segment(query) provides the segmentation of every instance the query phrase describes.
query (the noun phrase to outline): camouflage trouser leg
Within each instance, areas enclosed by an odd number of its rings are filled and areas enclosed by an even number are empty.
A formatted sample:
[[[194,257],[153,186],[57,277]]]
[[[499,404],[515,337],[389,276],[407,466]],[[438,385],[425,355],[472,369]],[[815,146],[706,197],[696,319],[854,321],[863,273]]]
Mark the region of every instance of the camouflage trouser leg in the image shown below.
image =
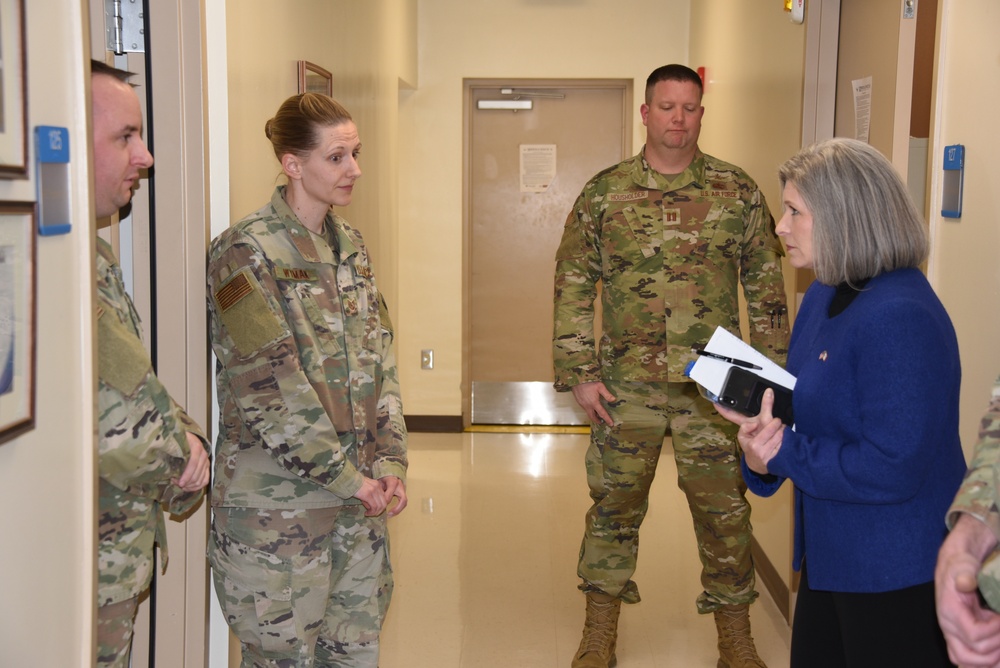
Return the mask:
[[[389,560],[386,517],[365,518],[363,505],[351,505],[334,508],[302,510],[275,510],[228,508],[215,510],[209,553],[215,585],[227,622],[242,644],[243,668],[377,667],[380,629],[391,598],[393,583]]]
[[[620,383],[604,381],[617,400],[606,407],[614,421],[614,426],[594,426],[586,459],[588,482],[593,504],[587,515],[577,574],[584,580],[581,589],[601,591],[630,603],[639,601],[638,587],[631,579],[636,566],[639,528],[648,508],[648,495],[667,429],[672,431],[679,485],[688,498],[703,568],[701,579],[705,590],[696,601],[699,612],[709,612],[726,603],[748,603],[756,597],[750,550],[749,506],[746,501],[732,426],[718,415],[708,402],[699,396],[694,383]]]
[[[128,668],[130,661],[130,653],[134,622],[138,605],[138,597],[134,597],[121,602],[98,607],[97,624],[97,654],[96,667],[101,668]]]
[[[584,591],[599,591],[632,604],[640,600],[637,585],[631,579],[636,567],[639,529],[648,508],[648,497],[668,424],[666,385],[604,382],[617,401],[606,406],[614,425],[593,425],[586,460],[587,479],[593,504],[587,513],[584,537],[581,545],[578,574],[583,580],[581,587]]]
[[[703,569],[701,579],[704,590],[696,602],[699,613],[710,613],[723,605],[751,603],[756,597],[754,571],[751,554],[750,507],[745,496],[746,488],[740,469],[740,456],[735,436],[737,427],[720,416],[710,403],[698,393],[694,382],[669,384],[672,441],[678,473],[678,485],[686,495],[692,516]]]

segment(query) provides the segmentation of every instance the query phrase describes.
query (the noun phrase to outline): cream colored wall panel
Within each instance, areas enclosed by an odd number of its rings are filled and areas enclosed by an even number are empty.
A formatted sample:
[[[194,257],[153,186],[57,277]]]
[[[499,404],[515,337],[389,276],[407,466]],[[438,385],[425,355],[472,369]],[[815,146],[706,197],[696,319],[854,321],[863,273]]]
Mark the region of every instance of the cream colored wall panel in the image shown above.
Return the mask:
[[[362,3],[345,0],[301,0],[284,4],[278,12],[272,0],[244,0],[226,3],[230,151],[230,213],[233,223],[268,202],[274,186],[281,182],[281,170],[263,128],[286,98],[297,93],[297,60],[308,60],[333,73],[333,96],[346,106],[358,127],[363,148],[361,160],[362,175],[350,206],[338,211],[362,233],[371,254],[379,286],[385,294],[392,316],[398,320],[397,272],[399,236],[397,232],[398,108],[400,81],[415,82],[415,0],[368,0]]]
[[[92,328],[94,233],[91,217],[87,113],[89,103],[84,58],[87,48],[84,5],[76,0],[29,0],[25,1],[28,102],[27,131],[40,124],[64,126],[69,130],[71,153],[69,188],[72,230],[66,235],[36,239],[36,310],[35,429],[0,445],[0,505],[6,510],[0,517],[0,592],[0,663],[6,666],[90,667],[93,648],[96,519],[96,445],[94,437],[94,333]],[[0,180],[0,200],[35,201],[34,175],[30,167],[28,180]],[[29,165],[33,165],[34,151],[29,147]],[[5,13],[12,3],[4,2]]]
[[[1000,371],[1000,241],[1000,202],[995,195],[1000,173],[995,157],[1000,153],[1000,137],[995,128],[1000,109],[1000,61],[997,57],[996,35],[1000,32],[1000,5],[993,0],[942,0],[939,7],[940,20],[935,81],[937,86],[930,151],[930,205],[932,248],[929,270],[930,279],[949,312],[957,332],[963,368],[962,396],[960,405],[962,445],[970,455],[978,432],[978,422],[987,406],[992,383]],[[940,217],[943,149],[949,144],[965,144],[966,150],[963,213],[961,220]]]

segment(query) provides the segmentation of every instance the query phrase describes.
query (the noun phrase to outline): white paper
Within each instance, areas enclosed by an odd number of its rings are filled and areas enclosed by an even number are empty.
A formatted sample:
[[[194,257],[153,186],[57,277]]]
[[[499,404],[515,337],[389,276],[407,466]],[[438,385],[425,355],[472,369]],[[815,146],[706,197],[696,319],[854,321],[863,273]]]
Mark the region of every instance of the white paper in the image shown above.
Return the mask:
[[[793,390],[797,379],[794,376],[724,328],[718,327],[705,347],[706,351],[758,365],[762,370],[752,370],[756,375]],[[709,392],[715,395],[720,395],[732,364],[705,356],[699,356],[687,374]]]
[[[871,117],[872,77],[869,76],[862,79],[852,80],[856,130],[855,139],[868,143]]]
[[[546,191],[556,175],[557,159],[556,144],[521,144],[520,149],[520,192],[542,193]]]

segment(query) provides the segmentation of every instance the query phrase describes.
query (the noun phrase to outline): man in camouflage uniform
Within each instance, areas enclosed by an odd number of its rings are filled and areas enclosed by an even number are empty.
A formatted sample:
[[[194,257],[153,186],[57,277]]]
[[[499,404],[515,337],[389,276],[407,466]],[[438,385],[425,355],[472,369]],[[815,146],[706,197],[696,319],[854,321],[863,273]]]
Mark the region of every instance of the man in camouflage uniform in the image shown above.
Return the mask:
[[[202,431],[172,399],[155,374],[142,340],[141,322],[123,285],[121,271],[110,245],[97,238],[98,406],[99,496],[97,666],[128,667],[133,623],[140,595],[149,588],[154,564],[153,545],[160,544],[164,569],[167,561],[163,508],[172,513],[184,513],[199,501],[211,473]],[[153,160],[141,137],[142,119],[138,99],[126,80],[131,75],[94,60],[92,74],[95,208],[98,219],[110,216],[128,203],[140,169],[151,167]]]
[[[209,551],[218,595],[230,626],[242,643],[244,667],[377,666],[380,630],[393,590],[386,519],[405,507],[406,438],[393,345],[393,329],[359,233],[330,211],[319,235],[305,228],[285,200],[286,185],[277,187],[269,204],[223,233],[211,246],[209,273],[211,336],[219,361],[217,379],[221,415],[212,503],[215,511]],[[401,502],[383,513],[393,495]]]
[[[749,633],[748,606],[756,597],[750,549],[750,509],[745,499],[734,427],[718,415],[684,373],[696,347],[704,346],[717,326],[739,333],[738,284],[743,286],[748,302],[751,344],[779,363],[785,359],[788,326],[780,261],[782,253],[763,194],[744,171],[699,151],[702,85],[697,74],[685,66],[671,65],[656,69],[647,80],[646,103],[640,108],[648,139],[640,154],[598,174],[585,186],[567,220],[556,259],[554,349],[556,390],[571,391],[592,422],[591,441],[585,460],[593,505],[587,514],[578,570],[587,599],[587,621],[573,668],[614,666],[620,604],[640,601],[637,585],[631,580],[636,564],[639,528],[647,509],[649,491],[667,429],[671,431],[680,487],[688,498],[703,567],[698,612],[714,612],[719,633],[720,668],[762,667]],[[598,281],[602,284],[603,331],[599,347],[595,345],[594,320]]]
[[[1000,376],[995,383],[989,408],[982,420],[978,442],[965,479],[946,517],[946,521],[951,531],[940,549],[935,577],[938,618],[946,639],[951,660],[963,666],[1000,666],[1000,588],[1000,562],[996,552],[1000,535]]]

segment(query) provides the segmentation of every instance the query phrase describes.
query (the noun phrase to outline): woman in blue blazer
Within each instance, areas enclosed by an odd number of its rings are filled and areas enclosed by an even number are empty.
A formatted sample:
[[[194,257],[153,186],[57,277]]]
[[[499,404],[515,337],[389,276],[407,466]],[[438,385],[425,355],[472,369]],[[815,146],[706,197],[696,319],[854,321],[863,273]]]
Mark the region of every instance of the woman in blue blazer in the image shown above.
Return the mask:
[[[943,517],[966,471],[958,434],[960,367],[957,342],[950,318],[919,268],[928,253],[925,227],[896,171],[880,153],[862,142],[836,138],[804,149],[780,168],[784,213],[777,227],[793,267],[813,269],[817,280],[807,290],[793,327],[787,368],[797,379],[793,397],[794,428],[771,416],[772,397],[769,389],[758,417],[747,417],[719,406],[722,415],[741,425],[738,438],[744,452],[743,473],[749,488],[758,495],[771,496],[787,478],[795,484],[794,567],[802,573],[793,626],[791,668],[921,666],[951,666],[935,616],[933,580],[937,552],[945,536]]]

